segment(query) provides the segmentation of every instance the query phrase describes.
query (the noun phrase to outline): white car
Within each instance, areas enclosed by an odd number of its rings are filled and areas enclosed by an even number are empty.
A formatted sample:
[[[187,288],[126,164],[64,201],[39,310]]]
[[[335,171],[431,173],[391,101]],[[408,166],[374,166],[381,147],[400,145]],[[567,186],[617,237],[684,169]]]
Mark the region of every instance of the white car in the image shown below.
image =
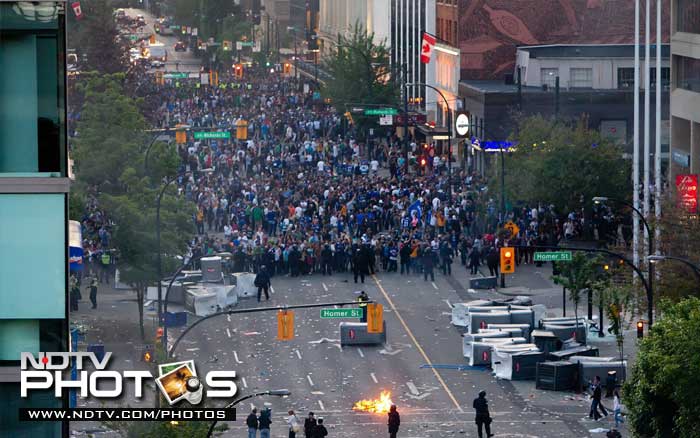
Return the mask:
[[[165,62],[156,59],[152,59],[150,62],[151,67],[154,68],[161,68],[165,67]]]

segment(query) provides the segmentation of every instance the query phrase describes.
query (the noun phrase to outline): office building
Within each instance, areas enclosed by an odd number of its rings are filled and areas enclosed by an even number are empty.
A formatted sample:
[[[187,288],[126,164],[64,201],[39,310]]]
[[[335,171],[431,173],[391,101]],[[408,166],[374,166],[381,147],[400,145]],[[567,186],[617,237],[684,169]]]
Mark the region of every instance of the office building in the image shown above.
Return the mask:
[[[0,135],[0,395],[0,436],[23,437],[57,437],[67,432],[67,426],[57,422],[18,422],[19,407],[62,407],[67,400],[54,397],[53,391],[32,391],[27,398],[20,398],[20,352],[67,351],[68,329],[68,240],[67,225],[69,180],[67,174],[65,71],[65,3],[61,1],[40,1],[36,2],[0,2]]]
[[[700,173],[700,3],[696,0],[672,0],[671,5],[671,57],[672,78],[671,95],[671,158],[670,175]]]

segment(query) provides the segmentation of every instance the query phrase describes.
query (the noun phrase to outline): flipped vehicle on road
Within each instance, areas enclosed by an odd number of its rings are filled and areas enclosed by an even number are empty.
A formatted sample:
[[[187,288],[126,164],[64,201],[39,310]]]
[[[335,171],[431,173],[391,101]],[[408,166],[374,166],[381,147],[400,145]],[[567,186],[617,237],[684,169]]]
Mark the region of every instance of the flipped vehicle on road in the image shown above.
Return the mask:
[[[177,41],[174,46],[174,50],[177,52],[185,52],[187,49],[187,44],[183,41]]]

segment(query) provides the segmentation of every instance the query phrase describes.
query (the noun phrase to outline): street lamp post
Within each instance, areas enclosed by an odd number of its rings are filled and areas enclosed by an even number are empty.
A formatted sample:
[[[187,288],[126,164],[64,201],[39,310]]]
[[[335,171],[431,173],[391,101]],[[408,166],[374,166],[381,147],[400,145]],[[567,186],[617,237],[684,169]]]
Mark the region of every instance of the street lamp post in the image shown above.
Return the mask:
[[[647,257],[648,269],[648,282],[649,286],[647,291],[648,311],[648,324],[650,328],[653,323],[653,303],[654,299],[653,294],[654,265],[649,257],[653,255],[654,249],[654,237],[652,229],[646,219],[644,215],[640,210],[630,203],[626,201],[618,199],[599,196],[592,199],[596,203],[602,203],[606,201],[612,201],[628,207],[634,211],[636,215],[640,218],[646,230],[648,243],[647,247],[648,253]]]
[[[271,396],[285,397],[290,395],[291,393],[288,389],[281,389],[279,390],[271,390],[260,392],[254,393],[240,398],[226,405],[225,409],[231,408],[242,402],[251,398],[268,395]],[[211,437],[218,420],[214,420],[211,424],[208,430],[207,434],[207,438]]]
[[[296,31],[297,31],[296,27],[292,26],[287,26],[287,30],[292,32],[292,36],[294,41],[294,75],[295,79],[298,79],[297,60],[298,56],[297,51],[297,42]]]
[[[437,88],[431,85],[423,83],[406,83],[406,87],[415,86],[424,86],[432,89],[439,94],[445,103],[447,110],[448,114],[447,119],[448,143],[448,178],[450,200],[453,195],[452,172],[451,166],[452,160],[452,152],[451,148],[452,134],[452,113],[448,101],[442,92]]]
[[[700,284],[700,267],[697,265],[686,259],[678,257],[665,255],[650,255],[646,257],[646,258],[649,263],[653,264],[661,261],[670,260],[674,260],[683,263],[691,268],[696,276]]]

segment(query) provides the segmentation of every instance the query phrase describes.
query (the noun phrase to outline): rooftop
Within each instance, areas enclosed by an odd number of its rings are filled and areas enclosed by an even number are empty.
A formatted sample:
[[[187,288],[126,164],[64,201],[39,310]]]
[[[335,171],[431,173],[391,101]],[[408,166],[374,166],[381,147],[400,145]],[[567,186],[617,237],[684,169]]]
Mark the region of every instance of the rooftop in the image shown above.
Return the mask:
[[[519,46],[517,50],[528,51],[531,58],[634,58],[635,44],[555,44],[553,45]],[[662,44],[661,54],[663,58],[670,58],[670,44]],[[656,50],[656,45],[650,45],[651,56],[655,58]],[[644,57],[645,46],[640,44],[640,56]]]

